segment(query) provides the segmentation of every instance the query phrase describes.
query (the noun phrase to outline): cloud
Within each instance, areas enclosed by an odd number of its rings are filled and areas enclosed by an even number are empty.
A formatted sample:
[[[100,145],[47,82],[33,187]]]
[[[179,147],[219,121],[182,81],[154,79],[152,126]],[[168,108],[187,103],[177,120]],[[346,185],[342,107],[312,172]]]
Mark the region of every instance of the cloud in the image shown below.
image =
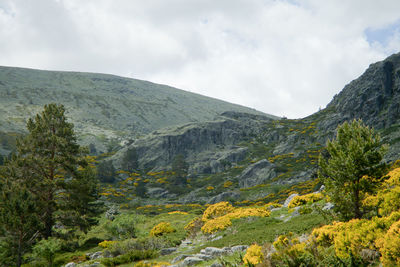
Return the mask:
[[[361,74],[372,62],[382,59],[400,49],[400,36],[398,27],[400,2],[396,0],[379,2],[371,0],[361,1],[307,0],[303,1],[243,0],[172,0],[166,1],[112,0],[39,0],[35,1],[5,0],[0,6],[0,64],[45,69],[85,71],[109,73],[162,83],[255,108],[264,112],[296,118],[306,116],[325,106],[344,85]],[[377,32],[385,32],[384,37],[370,37]]]

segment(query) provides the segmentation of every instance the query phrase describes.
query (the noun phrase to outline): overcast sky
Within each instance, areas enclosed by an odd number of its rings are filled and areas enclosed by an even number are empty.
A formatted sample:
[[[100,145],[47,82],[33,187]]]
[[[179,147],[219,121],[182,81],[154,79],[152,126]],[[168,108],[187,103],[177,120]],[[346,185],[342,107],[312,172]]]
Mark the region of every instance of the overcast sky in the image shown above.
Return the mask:
[[[0,0],[0,65],[56,70],[80,71],[108,73],[166,84],[179,88],[254,108],[267,113],[292,118],[304,117],[322,108],[348,83],[359,76],[372,63],[400,51],[400,0],[306,0],[302,1],[244,0]]]

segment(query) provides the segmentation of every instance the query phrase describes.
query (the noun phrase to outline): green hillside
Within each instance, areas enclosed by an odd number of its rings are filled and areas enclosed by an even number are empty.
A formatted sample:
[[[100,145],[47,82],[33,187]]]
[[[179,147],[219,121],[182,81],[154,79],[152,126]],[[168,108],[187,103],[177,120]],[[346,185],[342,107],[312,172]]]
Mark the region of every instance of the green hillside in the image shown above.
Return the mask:
[[[168,86],[135,79],[126,78],[104,74],[51,71],[47,71],[9,67],[0,67],[0,132],[5,133],[23,132],[25,127],[26,119],[37,113],[45,104],[52,103],[64,104],[68,112],[69,119],[73,122],[83,144],[94,143],[99,151],[107,151],[107,144],[119,144],[164,127],[182,124],[190,122],[200,122],[214,119],[217,115],[227,111],[236,111],[264,115],[256,110],[181,90]]]

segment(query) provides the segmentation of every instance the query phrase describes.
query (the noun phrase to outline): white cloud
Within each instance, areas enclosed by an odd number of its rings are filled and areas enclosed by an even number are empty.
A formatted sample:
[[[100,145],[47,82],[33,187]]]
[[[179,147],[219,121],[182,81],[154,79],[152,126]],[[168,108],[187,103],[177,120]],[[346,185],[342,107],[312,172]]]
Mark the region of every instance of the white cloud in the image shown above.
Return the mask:
[[[0,65],[7,65],[46,69],[88,71],[118,74],[158,82],[255,108],[268,113],[296,118],[306,116],[326,105],[335,93],[339,92],[344,85],[361,74],[370,63],[382,59],[400,48],[400,34],[397,30],[382,43],[377,40],[369,44],[365,33],[367,29],[379,29],[387,27],[400,19],[400,1],[361,1],[307,0],[303,1],[223,0],[150,0],[146,1],[112,0],[40,0],[34,1],[6,0],[0,7]]]

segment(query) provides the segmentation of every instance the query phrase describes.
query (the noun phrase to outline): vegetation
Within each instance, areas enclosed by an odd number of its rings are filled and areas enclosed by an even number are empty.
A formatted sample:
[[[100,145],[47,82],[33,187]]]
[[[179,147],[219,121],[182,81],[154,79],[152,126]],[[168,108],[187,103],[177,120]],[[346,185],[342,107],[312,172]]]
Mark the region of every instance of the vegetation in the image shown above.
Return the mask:
[[[346,122],[338,127],[336,139],[328,142],[325,153],[321,153],[319,160],[319,176],[326,187],[326,192],[330,199],[335,205],[336,211],[340,212],[341,217],[345,219],[357,218],[361,218],[368,212],[362,205],[363,200],[370,194],[375,193],[377,188],[381,185],[384,179],[384,174],[386,169],[386,165],[383,161],[383,157],[387,149],[385,146],[382,146],[379,135],[372,129],[364,125],[361,120],[355,120],[350,123]]]
[[[70,234],[77,229],[86,232],[96,221],[97,205],[93,205],[97,198],[97,188],[94,167],[85,156],[85,152],[76,142],[76,138],[72,124],[68,123],[64,115],[65,109],[60,105],[51,104],[44,107],[44,111],[28,121],[27,126],[29,134],[23,138],[17,140],[17,153],[1,169],[0,224],[2,232],[2,247],[6,257],[0,260],[5,264],[12,262],[18,266],[22,264],[22,255],[30,250],[37,239],[43,238],[47,239],[57,234],[52,229],[57,223],[70,230]],[[43,241],[37,250],[45,245]],[[53,261],[46,256],[49,261],[51,265]]]

